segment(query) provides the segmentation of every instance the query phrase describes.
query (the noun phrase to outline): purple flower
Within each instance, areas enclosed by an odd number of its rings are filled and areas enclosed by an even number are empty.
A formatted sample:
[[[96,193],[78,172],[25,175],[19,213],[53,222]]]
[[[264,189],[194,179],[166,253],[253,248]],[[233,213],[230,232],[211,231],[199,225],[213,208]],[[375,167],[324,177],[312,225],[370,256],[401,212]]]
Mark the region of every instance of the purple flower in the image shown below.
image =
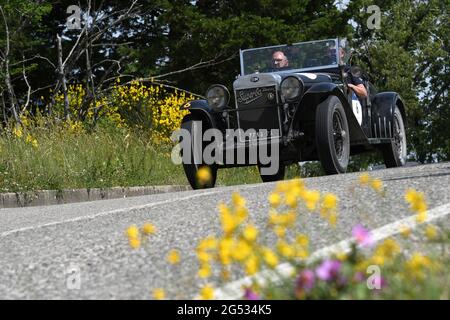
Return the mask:
[[[374,244],[374,240],[372,236],[371,232],[364,228],[361,224],[357,224],[357,225],[353,227],[352,234],[358,244],[363,247],[370,247]]]
[[[316,268],[316,274],[319,279],[327,281],[332,280],[336,278],[340,270],[341,266],[341,262],[337,260],[324,260],[321,265]]]
[[[261,297],[251,289],[250,288],[246,288],[245,290],[244,297],[247,300],[261,300]]]
[[[315,279],[315,275],[313,271],[308,269],[301,271],[297,278],[296,283],[296,287],[299,288],[309,291],[314,287]]]

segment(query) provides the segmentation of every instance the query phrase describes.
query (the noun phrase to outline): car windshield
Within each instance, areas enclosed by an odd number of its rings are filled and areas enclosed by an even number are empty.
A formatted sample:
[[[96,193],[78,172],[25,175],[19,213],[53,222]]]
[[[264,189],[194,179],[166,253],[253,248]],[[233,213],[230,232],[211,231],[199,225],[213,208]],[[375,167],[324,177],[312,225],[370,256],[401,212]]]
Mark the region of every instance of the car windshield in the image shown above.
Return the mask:
[[[338,65],[339,48],[338,39],[325,40],[305,42],[288,45],[283,45],[259,48],[243,50],[241,52],[241,70],[243,75],[250,74],[257,72],[275,72],[289,70],[304,71],[334,67]]]

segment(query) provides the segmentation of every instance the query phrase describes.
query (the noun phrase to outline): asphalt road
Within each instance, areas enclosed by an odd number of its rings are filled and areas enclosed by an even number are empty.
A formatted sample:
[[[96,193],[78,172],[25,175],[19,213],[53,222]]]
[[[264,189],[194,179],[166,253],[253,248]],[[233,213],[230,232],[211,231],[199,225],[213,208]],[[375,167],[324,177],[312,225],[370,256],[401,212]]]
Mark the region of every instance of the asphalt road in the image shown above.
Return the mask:
[[[0,209],[0,299],[150,299],[152,288],[161,287],[167,290],[170,298],[180,297],[191,298],[197,291],[198,281],[192,278],[198,267],[193,249],[201,238],[211,234],[216,234],[220,231],[217,209],[219,201],[229,201],[233,191],[238,191],[246,198],[251,220],[258,226],[263,227],[266,222],[268,209],[267,196],[275,183],[235,186],[199,191],[193,191],[53,206],[6,209]],[[300,231],[310,235],[312,251],[331,245],[350,236],[352,226],[359,221],[374,229],[412,215],[403,200],[404,191],[409,187],[425,192],[430,209],[450,203],[450,162],[441,164],[373,171],[370,175],[383,179],[387,189],[386,197],[382,199],[369,190],[352,193],[351,189],[355,184],[359,174],[351,174],[305,179],[307,187],[324,192],[335,192],[340,200],[340,214],[336,230],[332,233],[327,223],[315,215],[303,215]],[[145,248],[130,250],[124,231],[132,224],[142,225],[146,221],[152,222],[159,230]],[[165,261],[166,253],[174,247],[182,252],[182,265],[172,266]],[[73,267],[78,268],[81,281],[79,290],[66,285],[70,277],[67,273]],[[439,223],[449,226],[450,215],[446,215]],[[273,235],[265,234],[263,239],[269,243],[274,241]]]

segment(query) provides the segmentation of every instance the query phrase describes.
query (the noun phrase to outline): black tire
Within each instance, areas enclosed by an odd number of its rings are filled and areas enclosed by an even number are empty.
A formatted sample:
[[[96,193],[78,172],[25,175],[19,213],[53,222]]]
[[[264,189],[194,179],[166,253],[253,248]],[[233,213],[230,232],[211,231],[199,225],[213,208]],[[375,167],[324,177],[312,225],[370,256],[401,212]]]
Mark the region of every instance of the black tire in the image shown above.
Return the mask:
[[[275,174],[271,175],[262,175],[261,172],[261,168],[264,166],[258,165],[258,170],[260,174],[261,180],[264,182],[272,182],[277,181],[284,180],[285,174],[285,165],[281,163],[280,162],[278,170]]]
[[[396,105],[393,117],[393,138],[391,143],[383,146],[381,148],[385,164],[387,168],[390,168],[404,166],[406,163],[407,154],[406,135],[403,117],[400,110]]]
[[[329,96],[325,101],[318,105],[316,112],[316,121],[315,125],[316,135],[316,146],[320,162],[326,174],[332,174],[345,173],[349,162],[350,154],[350,138],[346,114],[341,102],[336,96]]]
[[[217,166],[213,165],[199,164],[194,163],[194,153],[193,146],[191,143],[191,159],[190,163],[183,163],[183,167],[187,178],[189,183],[193,189],[199,189],[212,188],[215,186],[217,175]],[[193,136],[196,134],[193,126],[195,121],[201,121],[201,119],[196,118],[191,115],[187,115],[182,121],[181,128],[188,130],[192,138],[191,140],[194,141],[195,137]],[[197,173],[201,167],[208,167],[210,171],[211,175],[211,179],[206,183],[200,183],[197,178]],[[202,154],[204,147],[202,144]],[[204,127],[204,125],[201,126]],[[200,133],[203,134],[203,132]]]

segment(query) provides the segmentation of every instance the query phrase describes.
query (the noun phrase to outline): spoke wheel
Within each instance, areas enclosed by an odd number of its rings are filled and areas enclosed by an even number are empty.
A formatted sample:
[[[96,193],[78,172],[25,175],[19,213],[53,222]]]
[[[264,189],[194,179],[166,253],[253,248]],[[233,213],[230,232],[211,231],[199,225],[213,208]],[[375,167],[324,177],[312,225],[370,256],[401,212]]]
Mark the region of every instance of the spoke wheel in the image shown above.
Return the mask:
[[[345,173],[349,162],[350,152],[350,144],[348,124],[345,112],[341,102],[336,96],[330,96],[316,108],[316,145],[319,158],[323,168],[327,174]]]

